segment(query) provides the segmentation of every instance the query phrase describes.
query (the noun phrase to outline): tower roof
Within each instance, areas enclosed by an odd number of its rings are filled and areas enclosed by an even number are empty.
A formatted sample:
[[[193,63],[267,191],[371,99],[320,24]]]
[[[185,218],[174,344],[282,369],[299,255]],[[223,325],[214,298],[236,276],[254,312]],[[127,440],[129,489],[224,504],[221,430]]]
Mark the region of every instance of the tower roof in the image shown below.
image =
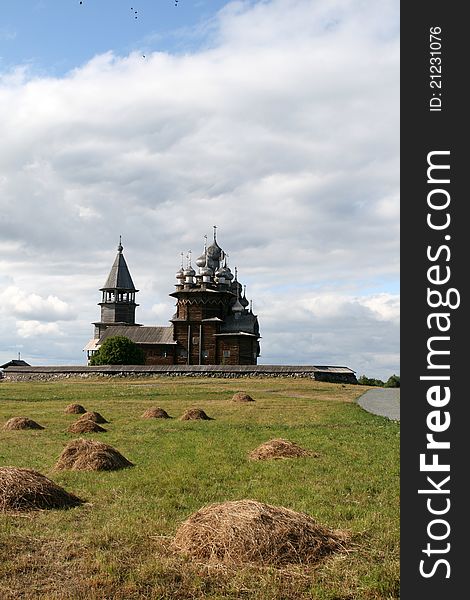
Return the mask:
[[[120,240],[118,248],[118,253],[112,266],[111,270],[105,283],[101,290],[112,290],[116,289],[128,291],[137,291],[132,280],[127,264],[123,255],[123,248]]]

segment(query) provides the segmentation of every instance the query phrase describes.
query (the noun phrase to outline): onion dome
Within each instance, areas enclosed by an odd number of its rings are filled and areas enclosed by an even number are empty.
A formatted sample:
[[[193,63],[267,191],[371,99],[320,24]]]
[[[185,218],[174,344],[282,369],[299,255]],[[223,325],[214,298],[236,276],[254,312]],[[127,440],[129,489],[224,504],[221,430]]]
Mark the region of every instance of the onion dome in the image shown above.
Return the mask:
[[[212,277],[214,275],[214,271],[207,265],[206,265],[202,267],[200,271],[200,275],[208,277]]]
[[[181,257],[181,264],[180,268],[175,275],[175,278],[179,280],[183,280],[185,276],[184,274],[184,270],[183,261],[184,253],[182,252],[180,253]]]
[[[223,250],[222,252],[222,250],[217,243],[216,238],[216,226],[214,226],[214,239],[212,243],[207,249],[207,255],[211,260],[215,262],[215,261],[219,262],[222,257]]]
[[[183,273],[184,277],[193,277],[196,275],[195,271],[192,267],[191,265],[188,265],[184,271]]]
[[[215,273],[216,277],[221,278],[223,278],[229,282],[233,279],[233,274],[232,274],[230,269],[227,265],[227,256],[228,255],[224,254],[224,264],[217,269]]]
[[[215,261],[219,261],[221,257],[222,253],[222,249],[218,246],[217,242],[214,239],[214,241],[207,249],[207,253],[210,259],[211,259]]]
[[[230,281],[232,280],[234,276],[228,267],[226,267],[226,273],[225,278]]]
[[[234,304],[233,304],[231,308],[233,312],[237,313],[239,312],[243,312],[244,310],[244,308],[240,302],[238,298],[237,298]]]
[[[204,235],[204,250],[202,255],[196,259],[196,265],[199,267],[203,267],[207,265],[207,235]]]
[[[196,259],[196,265],[199,267],[204,267],[206,263],[206,256],[207,255],[203,254],[201,256]]]
[[[243,296],[240,300],[241,305],[245,308],[249,305],[249,302],[246,297],[246,286],[247,285],[243,286]]]

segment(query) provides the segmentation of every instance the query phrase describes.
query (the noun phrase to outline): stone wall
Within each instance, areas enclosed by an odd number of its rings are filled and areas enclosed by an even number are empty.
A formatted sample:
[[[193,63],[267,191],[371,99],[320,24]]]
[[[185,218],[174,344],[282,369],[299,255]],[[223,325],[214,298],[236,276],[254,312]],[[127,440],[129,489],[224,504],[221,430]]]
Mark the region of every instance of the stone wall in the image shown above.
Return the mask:
[[[115,377],[198,377],[221,378],[274,377],[310,378],[315,380],[339,383],[357,383],[354,371],[345,367],[330,367],[267,365],[235,365],[231,366],[215,365],[184,365],[171,365],[115,366],[88,367],[84,366],[60,367],[11,367],[4,370],[4,381],[48,381],[68,378]]]

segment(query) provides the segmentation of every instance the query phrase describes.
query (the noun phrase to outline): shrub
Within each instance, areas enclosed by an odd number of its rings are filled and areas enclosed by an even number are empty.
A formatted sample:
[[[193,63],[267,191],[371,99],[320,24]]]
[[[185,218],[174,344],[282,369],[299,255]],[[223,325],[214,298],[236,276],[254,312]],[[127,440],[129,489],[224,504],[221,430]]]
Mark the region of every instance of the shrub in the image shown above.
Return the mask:
[[[105,340],[97,352],[90,358],[90,365],[137,365],[144,364],[144,354],[143,350],[128,338],[124,336],[111,336]]]
[[[385,384],[385,387],[392,388],[399,388],[400,386],[400,377],[395,374],[393,374],[387,381]]]
[[[382,387],[385,385],[384,382],[378,379],[373,378],[369,378],[364,375],[363,375],[358,379],[358,383],[361,385],[375,386]]]

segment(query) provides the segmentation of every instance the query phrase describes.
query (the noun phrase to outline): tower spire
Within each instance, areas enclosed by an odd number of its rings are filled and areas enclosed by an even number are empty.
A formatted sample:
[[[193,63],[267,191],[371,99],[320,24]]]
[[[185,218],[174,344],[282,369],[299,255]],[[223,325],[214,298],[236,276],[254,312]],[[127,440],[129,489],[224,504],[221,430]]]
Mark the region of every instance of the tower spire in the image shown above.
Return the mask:
[[[119,239],[118,252],[121,254],[123,250],[122,241],[122,237],[120,234]]]

